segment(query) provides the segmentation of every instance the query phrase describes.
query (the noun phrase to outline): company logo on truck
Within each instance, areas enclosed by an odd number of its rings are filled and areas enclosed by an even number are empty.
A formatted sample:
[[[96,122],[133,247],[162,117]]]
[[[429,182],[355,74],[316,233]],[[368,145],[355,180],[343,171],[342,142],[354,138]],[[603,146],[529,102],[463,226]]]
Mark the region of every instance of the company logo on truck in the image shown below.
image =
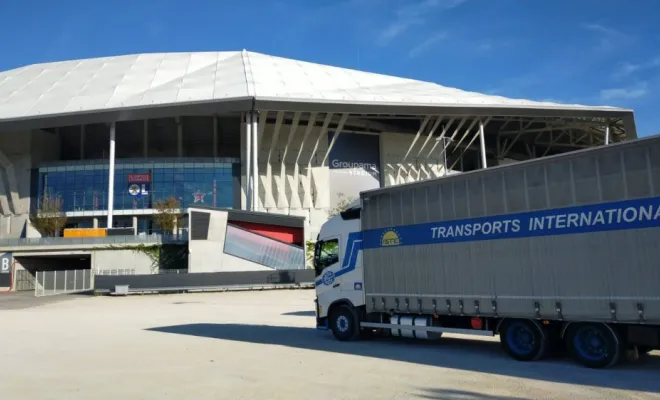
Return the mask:
[[[393,229],[389,229],[384,232],[381,238],[381,246],[385,247],[388,246],[397,246],[401,244],[400,237],[397,231]]]
[[[324,285],[330,285],[333,283],[335,279],[335,275],[333,271],[328,271],[324,273],[322,277],[322,281]]]

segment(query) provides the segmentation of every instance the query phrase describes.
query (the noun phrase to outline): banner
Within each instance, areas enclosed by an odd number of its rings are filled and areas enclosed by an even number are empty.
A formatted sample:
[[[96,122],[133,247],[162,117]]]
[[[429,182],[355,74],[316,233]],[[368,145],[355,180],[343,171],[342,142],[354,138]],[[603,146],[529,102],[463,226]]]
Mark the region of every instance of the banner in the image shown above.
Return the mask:
[[[12,253],[5,253],[0,255],[0,274],[9,274],[11,271],[12,258]]]
[[[350,133],[344,132],[339,135],[329,155],[329,171],[330,207],[335,208],[339,203],[358,198],[361,191],[375,189],[380,187],[380,137],[376,135]],[[331,143],[335,132],[328,132],[329,143]]]
[[[509,214],[400,226],[363,231],[364,248],[368,249],[381,247],[425,245],[430,244],[464,242],[548,236],[634,229],[660,227],[660,197],[648,198],[551,209],[513,214]]]

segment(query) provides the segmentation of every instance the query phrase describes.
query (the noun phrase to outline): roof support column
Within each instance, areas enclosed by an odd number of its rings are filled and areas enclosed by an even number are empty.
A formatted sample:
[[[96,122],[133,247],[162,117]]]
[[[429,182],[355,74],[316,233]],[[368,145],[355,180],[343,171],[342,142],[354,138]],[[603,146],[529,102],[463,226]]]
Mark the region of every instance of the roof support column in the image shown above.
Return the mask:
[[[479,123],[479,133],[480,145],[481,161],[481,165],[483,169],[487,168],[486,151],[485,137],[484,126],[484,122],[480,118]]]
[[[113,228],[113,217],[114,195],[114,188],[115,166],[115,152],[116,130],[116,123],[112,122],[110,126],[109,156],[108,181],[108,196],[107,219],[107,228]]]
[[[292,207],[292,203],[301,203],[293,200],[298,198],[297,188],[291,188],[291,197],[287,198],[286,194],[287,176],[287,165],[286,163],[290,147],[293,139],[297,131],[301,116],[301,112],[295,112],[289,128],[289,132],[281,158],[280,167],[280,178],[278,182],[278,188],[277,207],[281,209],[289,209]],[[300,204],[294,204],[295,208],[299,208]]]
[[[148,121],[146,118],[143,122],[143,157],[146,158],[148,157]]]
[[[80,128],[80,159],[83,160],[84,158],[85,137],[85,125],[81,125]]]
[[[178,158],[182,158],[183,156],[183,131],[182,122],[180,118],[181,117],[176,117],[177,133],[177,154]]]
[[[251,204],[251,211],[257,211],[258,207],[259,181],[258,150],[259,134],[259,113],[254,111],[251,113],[252,117],[252,142],[251,140],[252,149],[251,192],[252,197]]]
[[[244,135],[245,143],[245,158],[244,162],[245,170],[245,196],[246,200],[245,205],[245,210],[252,210],[252,174],[251,176],[252,164],[251,157],[252,151],[251,147],[252,133],[252,113],[250,112],[244,114],[245,137]]]
[[[610,128],[609,121],[605,128],[605,136],[604,143],[605,145],[609,145],[610,141]]]
[[[213,118],[213,151],[212,153],[214,158],[218,158],[218,120],[216,115],[214,115]]]
[[[448,175],[447,156],[447,152],[443,150],[443,175],[441,176],[445,176]],[[445,149],[448,145],[448,138],[446,137],[442,137],[442,140],[441,138],[443,149]]]

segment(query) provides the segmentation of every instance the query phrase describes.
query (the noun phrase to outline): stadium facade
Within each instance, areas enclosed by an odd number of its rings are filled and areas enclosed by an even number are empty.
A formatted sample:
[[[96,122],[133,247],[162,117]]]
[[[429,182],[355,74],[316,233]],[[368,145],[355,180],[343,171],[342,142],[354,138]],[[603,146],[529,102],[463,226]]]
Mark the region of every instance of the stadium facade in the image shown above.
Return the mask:
[[[0,73],[0,238],[22,238],[39,237],[29,218],[45,195],[59,197],[70,227],[133,227],[137,234],[148,234],[159,231],[152,219],[154,202],[174,196],[185,210],[191,205],[257,211],[305,217],[305,238],[314,238],[333,207],[367,189],[438,177],[450,172],[459,172],[561,153],[637,137],[632,110],[537,102],[468,92],[431,83],[309,63],[245,51],[232,52],[142,54],[31,65]]]

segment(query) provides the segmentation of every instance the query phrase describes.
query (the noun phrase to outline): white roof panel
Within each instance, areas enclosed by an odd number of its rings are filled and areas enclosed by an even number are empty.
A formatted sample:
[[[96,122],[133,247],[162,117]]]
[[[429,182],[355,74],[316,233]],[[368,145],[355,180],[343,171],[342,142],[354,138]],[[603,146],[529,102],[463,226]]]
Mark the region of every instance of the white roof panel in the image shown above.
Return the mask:
[[[246,51],[236,52],[167,53],[130,55],[32,65],[0,73],[0,121],[83,112],[88,113],[112,109],[156,105],[173,105],[194,102],[210,102],[235,98],[253,97],[259,99],[290,101],[397,105],[522,107],[543,109],[559,107],[563,108],[616,110],[608,107],[591,107],[514,99],[465,91],[432,83],[311,63]]]

